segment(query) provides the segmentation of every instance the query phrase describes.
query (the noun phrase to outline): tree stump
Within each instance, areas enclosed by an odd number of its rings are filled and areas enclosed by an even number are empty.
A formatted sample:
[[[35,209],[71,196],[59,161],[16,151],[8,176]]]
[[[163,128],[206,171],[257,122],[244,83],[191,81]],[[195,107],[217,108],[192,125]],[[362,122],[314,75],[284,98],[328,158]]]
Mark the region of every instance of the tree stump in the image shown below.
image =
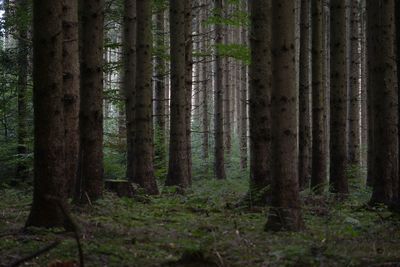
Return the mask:
[[[135,188],[130,181],[126,180],[106,180],[105,183],[105,189],[111,192],[115,193],[120,197],[134,197],[134,196],[136,192]]]

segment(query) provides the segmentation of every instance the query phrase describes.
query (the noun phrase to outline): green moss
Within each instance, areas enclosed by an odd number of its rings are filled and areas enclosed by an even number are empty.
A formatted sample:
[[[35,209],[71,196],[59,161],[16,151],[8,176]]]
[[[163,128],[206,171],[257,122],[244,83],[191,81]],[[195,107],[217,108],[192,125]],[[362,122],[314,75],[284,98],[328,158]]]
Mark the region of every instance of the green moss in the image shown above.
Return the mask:
[[[195,181],[192,190],[184,195],[172,193],[167,188],[161,196],[147,197],[149,201],[145,202],[136,199],[118,198],[108,193],[91,207],[73,211],[82,230],[82,240],[87,266],[199,266],[203,263],[221,265],[221,261],[227,266],[318,266],[322,265],[329,266],[366,266],[376,263],[399,261],[400,241],[400,220],[384,207],[368,208],[362,204],[368,202],[369,190],[357,190],[346,202],[337,202],[329,195],[318,197],[306,193],[302,194],[304,202],[303,212],[307,227],[303,233],[264,233],[263,228],[267,214],[267,208],[235,208],[234,204],[248,192],[248,182],[244,179],[231,179],[226,181],[205,180]],[[76,244],[71,235],[61,234],[56,230],[31,229],[30,234],[15,234],[0,239],[0,251],[4,254],[0,259],[0,265],[7,265],[14,259],[24,256],[46,245],[58,238],[64,240],[57,248],[31,262],[31,266],[43,266],[56,259],[67,260],[77,260]],[[0,223],[0,233],[22,228],[28,214],[31,197],[30,191],[18,191],[7,189],[0,193],[1,218]],[[187,265],[187,259],[191,259],[199,265]]]

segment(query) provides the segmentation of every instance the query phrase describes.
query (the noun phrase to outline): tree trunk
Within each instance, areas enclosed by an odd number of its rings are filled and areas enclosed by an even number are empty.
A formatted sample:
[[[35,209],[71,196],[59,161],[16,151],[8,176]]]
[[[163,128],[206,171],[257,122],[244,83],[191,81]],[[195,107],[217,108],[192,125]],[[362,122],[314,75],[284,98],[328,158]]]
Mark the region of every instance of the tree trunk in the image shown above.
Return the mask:
[[[297,110],[296,106],[297,100],[296,83],[295,52],[295,1],[289,0],[283,0],[279,1],[272,1],[272,81],[271,104],[272,123],[271,132],[272,139],[271,146],[272,192],[272,207],[268,217],[268,221],[265,229],[274,231],[285,230],[297,231],[303,228],[303,222],[300,207],[298,176],[297,121]],[[258,9],[265,5],[265,1],[257,1],[259,5]]]
[[[171,0],[170,5],[170,21],[171,55],[171,120],[170,139],[169,162],[169,166],[166,185],[170,186],[172,185],[187,188],[190,184],[189,178],[188,153],[188,136],[186,123],[188,122],[187,117],[188,107],[187,95],[189,91],[186,87],[187,83],[186,76],[186,54],[185,33],[186,29],[185,20],[185,2],[178,0]]]
[[[156,22],[155,43],[155,89],[155,157],[156,167],[160,169],[164,170],[166,166],[166,141],[165,104],[165,81],[164,77],[166,72],[165,66],[166,66],[163,53],[164,53],[164,45],[165,41],[164,34],[165,29],[164,26],[164,22],[165,18],[164,13],[164,8],[157,10],[155,17]]]
[[[65,140],[65,157],[66,167],[65,171],[66,179],[66,193],[68,197],[72,197],[74,190],[78,172],[79,152],[79,132],[80,88],[79,44],[78,5],[77,1],[63,1],[63,36],[64,40],[63,47],[63,75],[64,105]]]
[[[223,59],[220,53],[217,48],[215,59],[216,64],[215,69],[215,85],[216,87],[214,93],[214,112],[215,150],[214,161],[215,159],[215,177],[218,179],[226,179],[225,164],[224,133],[223,100]],[[223,38],[223,28],[220,22],[218,22],[215,27],[216,45],[222,44]],[[216,0],[215,3],[216,15],[221,21],[223,16],[222,11],[223,6],[222,0]]]
[[[192,180],[192,147],[191,136],[192,100],[192,89],[193,83],[192,79],[193,73],[193,54],[192,25],[192,0],[186,0],[184,9],[185,9],[185,29],[184,33],[185,39],[185,81],[187,93],[186,94],[187,101],[186,108],[186,131],[187,139],[186,137],[187,147],[188,175],[187,180],[191,186]]]
[[[34,187],[33,202],[26,226],[47,227],[66,227],[65,218],[59,203],[65,203],[65,195],[63,191],[65,184],[65,149],[64,115],[63,67],[63,53],[62,49],[63,45],[62,25],[62,0],[43,0],[34,2],[33,11],[34,15],[33,28],[35,37],[34,42],[33,76],[34,86],[34,122],[35,126],[34,135]]]
[[[18,158],[16,172],[16,176],[17,182],[25,182],[29,177],[29,167],[26,158],[28,151],[27,143],[28,133],[28,99],[27,90],[28,68],[28,57],[29,49],[27,41],[28,29],[28,24],[22,20],[23,21],[18,21],[17,27],[19,38],[17,41],[17,50],[18,72],[17,91],[18,113],[17,138],[18,143],[17,148]],[[16,1],[18,13],[24,16],[28,16],[29,4],[27,0],[20,0]]]
[[[251,196],[255,196],[264,191],[265,193],[257,199],[252,197],[256,204],[265,205],[268,201],[267,193],[271,192],[267,188],[271,183],[271,113],[270,109],[272,84],[271,83],[272,79],[271,64],[271,1],[266,2],[258,0],[251,3],[251,24],[252,26],[250,34],[251,58],[251,64],[249,70],[250,83],[249,92],[250,112],[249,110],[250,126],[250,192]]]
[[[103,100],[103,44],[104,0],[83,0],[81,6],[81,17],[82,21],[81,30],[81,63],[80,67],[81,71],[80,112],[80,169],[78,174],[79,180],[77,187],[77,192],[76,201],[85,203],[89,201],[94,201],[102,196],[103,186]]]
[[[351,38],[350,39],[350,69],[349,102],[350,100],[349,109],[349,136],[348,158],[349,164],[360,165],[361,150],[360,149],[361,142],[360,131],[360,85],[361,65],[360,42],[360,4],[359,0],[351,0],[350,29]]]
[[[348,183],[346,175],[347,161],[347,133],[346,129],[347,123],[347,105],[346,50],[346,11],[345,4],[346,0],[331,0],[330,4],[331,18],[330,32],[331,44],[330,53],[331,51],[330,67],[331,71],[330,104],[330,174],[331,191],[342,196],[348,194]]]
[[[301,0],[300,23],[300,47],[299,90],[299,184],[302,189],[307,188],[311,174],[311,112],[310,99],[311,87],[310,80],[311,76],[310,73],[311,69],[310,54],[311,42],[310,8],[311,8],[309,0]]]
[[[326,62],[324,50],[324,21],[323,2],[320,0],[312,0],[312,164],[311,187],[316,193],[321,194],[323,193],[326,185],[327,175],[327,131],[326,126],[327,122],[326,99],[326,84],[324,80]]]
[[[397,79],[395,75],[396,68],[394,59],[395,57],[395,0],[379,1],[367,0],[368,20],[368,52],[369,72],[368,88],[371,92],[369,101],[372,108],[372,122],[369,126],[372,130],[373,146],[371,155],[372,161],[373,191],[371,202],[388,204],[397,199],[398,173],[398,97]]]
[[[158,194],[157,184],[155,179],[153,161],[153,145],[152,112],[152,35],[152,5],[150,1],[137,1],[136,5],[137,11],[137,52],[135,106],[134,120],[136,129],[134,140],[135,151],[134,160],[134,174],[133,181],[141,186],[149,194]]]
[[[127,165],[126,176],[128,180],[133,181],[134,173],[134,157],[135,153],[134,148],[134,142],[136,126],[134,121],[135,105],[136,77],[136,4],[136,0],[124,0],[124,31],[123,35],[124,73],[123,82],[125,98],[126,120],[127,148]]]

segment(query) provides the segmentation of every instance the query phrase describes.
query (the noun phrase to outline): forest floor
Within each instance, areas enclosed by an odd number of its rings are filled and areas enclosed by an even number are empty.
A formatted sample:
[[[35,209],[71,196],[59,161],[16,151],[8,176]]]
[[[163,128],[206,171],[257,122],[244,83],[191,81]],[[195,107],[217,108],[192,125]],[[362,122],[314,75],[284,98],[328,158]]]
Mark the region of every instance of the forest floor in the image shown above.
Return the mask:
[[[371,209],[364,206],[370,194],[365,190],[358,190],[346,202],[338,203],[331,196],[315,197],[306,192],[302,193],[304,205],[303,213],[307,228],[301,233],[275,233],[263,232],[268,210],[264,208],[236,208],[235,204],[243,197],[249,187],[245,179],[233,179],[225,181],[202,180],[194,183],[193,191],[184,196],[176,194],[171,189],[157,197],[118,198],[110,193],[106,194],[104,199],[82,210],[73,210],[73,214],[82,231],[82,243],[86,266],[269,266],[382,266],[389,263],[394,264],[384,266],[400,266],[400,216],[389,213],[384,207]],[[28,262],[23,266],[44,266],[56,260],[77,260],[77,246],[72,234],[60,233],[60,230],[29,229],[29,234],[17,231],[23,227],[29,211],[31,200],[31,190],[20,191],[2,188],[0,192],[0,266],[8,266],[15,261],[44,247],[56,240],[61,240],[60,244],[52,250]]]

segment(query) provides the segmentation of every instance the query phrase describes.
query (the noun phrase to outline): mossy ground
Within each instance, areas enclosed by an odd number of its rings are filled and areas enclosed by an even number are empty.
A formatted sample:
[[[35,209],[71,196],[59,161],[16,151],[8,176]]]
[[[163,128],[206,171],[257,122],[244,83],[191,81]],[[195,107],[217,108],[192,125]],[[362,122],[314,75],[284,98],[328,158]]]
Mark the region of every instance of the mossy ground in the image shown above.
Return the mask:
[[[246,192],[248,187],[247,181],[238,178],[225,181],[201,180],[194,183],[193,191],[184,196],[175,193],[172,189],[165,190],[161,196],[155,197],[142,196],[135,199],[118,198],[110,194],[106,194],[104,199],[83,209],[74,209],[73,214],[82,230],[82,240],[86,266],[371,266],[389,262],[400,263],[400,218],[383,208],[366,209],[363,204],[367,202],[370,193],[359,189],[347,201],[339,203],[329,196],[319,198],[303,192],[304,208],[303,212],[307,227],[302,233],[277,233],[263,232],[268,208],[236,208],[235,205]],[[22,228],[27,217],[31,200],[31,192],[8,189],[0,189],[0,266],[7,266],[14,261],[39,249],[59,238],[63,241],[58,247],[28,263],[24,266],[45,266],[50,262],[57,260],[77,260],[76,244],[71,234],[60,234],[58,230],[30,229],[29,234],[13,232]]]

